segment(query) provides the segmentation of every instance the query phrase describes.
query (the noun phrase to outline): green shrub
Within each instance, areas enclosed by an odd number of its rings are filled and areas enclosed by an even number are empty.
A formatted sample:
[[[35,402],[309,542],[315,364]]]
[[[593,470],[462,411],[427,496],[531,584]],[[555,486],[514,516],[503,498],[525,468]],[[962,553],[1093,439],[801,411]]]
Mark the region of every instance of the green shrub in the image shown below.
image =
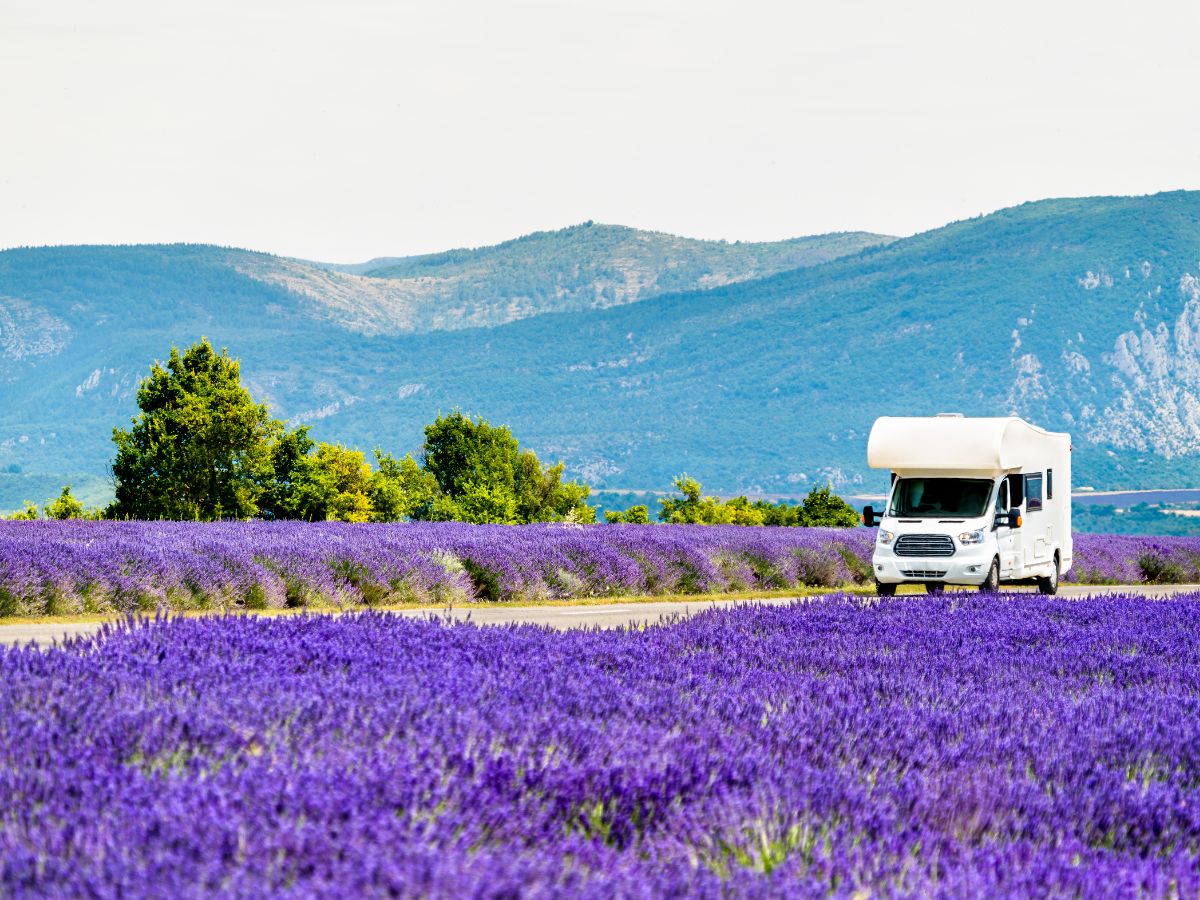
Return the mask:
[[[265,589],[261,583],[256,582],[251,584],[245,595],[243,603],[245,609],[255,610],[266,609],[268,605]]]
[[[768,590],[789,587],[789,579],[782,568],[764,557],[752,553],[744,554],[744,558],[754,575],[757,587]]]
[[[0,585],[0,617],[7,617],[19,615],[22,611],[21,606],[16,594]]]
[[[491,601],[499,601],[504,599],[503,593],[498,575],[489,569],[476,563],[470,559],[464,558],[461,563],[474,584],[478,598]]]
[[[604,513],[605,519],[608,524],[649,524],[649,513],[647,505],[635,505],[624,511],[609,510]]]
[[[798,572],[798,581],[805,586],[818,587],[836,587],[839,582],[839,568],[836,560],[820,552],[807,549],[796,549],[795,554],[799,561]]]
[[[874,571],[870,560],[865,560],[845,545],[837,544],[836,548],[838,553],[844,561],[854,583],[860,585],[874,581]]]
[[[1156,584],[1179,584],[1188,582],[1188,574],[1181,563],[1163,556],[1153,551],[1147,551],[1138,556],[1137,563],[1143,578],[1147,583]]]
[[[84,518],[88,515],[83,506],[71,493],[71,489],[68,485],[63,487],[59,497],[44,507],[45,518],[57,520],[79,519]]]

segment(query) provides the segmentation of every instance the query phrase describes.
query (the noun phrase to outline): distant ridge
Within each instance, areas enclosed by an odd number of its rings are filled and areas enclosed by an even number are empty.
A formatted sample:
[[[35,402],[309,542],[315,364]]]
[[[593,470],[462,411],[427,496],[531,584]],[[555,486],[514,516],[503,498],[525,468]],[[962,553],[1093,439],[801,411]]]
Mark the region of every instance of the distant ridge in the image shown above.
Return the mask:
[[[352,274],[388,278],[412,277],[438,271],[447,274],[456,274],[470,268],[502,260],[511,264],[512,259],[532,254],[557,256],[566,253],[585,253],[598,258],[611,255],[614,248],[630,249],[640,243],[654,249],[634,249],[632,255],[646,257],[649,252],[683,252],[694,257],[707,257],[712,263],[749,258],[774,271],[810,265],[853,253],[865,248],[894,241],[895,237],[865,232],[837,232],[765,242],[753,242],[693,239],[667,233],[588,221],[559,229],[535,232],[492,245],[458,248],[433,253],[391,257],[377,257],[362,263],[344,264],[296,260],[332,270]]]
[[[860,232],[826,234],[765,243],[704,241],[626,227],[589,222],[553,231],[537,232],[495,245],[407,257],[384,257],[358,264],[311,263],[303,260],[257,259],[241,267],[248,275],[328,301],[341,325],[371,333],[394,333],[494,326],[534,315],[622,305],[669,293],[721,286],[824,262],[895,240],[887,236]]]

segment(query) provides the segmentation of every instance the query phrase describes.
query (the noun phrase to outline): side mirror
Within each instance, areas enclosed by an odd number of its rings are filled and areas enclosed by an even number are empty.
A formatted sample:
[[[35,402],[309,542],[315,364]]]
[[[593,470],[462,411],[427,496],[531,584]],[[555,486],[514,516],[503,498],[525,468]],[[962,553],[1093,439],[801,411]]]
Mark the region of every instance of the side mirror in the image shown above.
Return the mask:
[[[862,517],[862,521],[865,526],[871,527],[877,525],[878,523],[877,515],[872,506],[869,505],[864,507]]]
[[[995,520],[994,527],[1020,528],[1021,524],[1021,518],[1017,510],[1010,510],[1006,513],[1002,513],[997,516]]]

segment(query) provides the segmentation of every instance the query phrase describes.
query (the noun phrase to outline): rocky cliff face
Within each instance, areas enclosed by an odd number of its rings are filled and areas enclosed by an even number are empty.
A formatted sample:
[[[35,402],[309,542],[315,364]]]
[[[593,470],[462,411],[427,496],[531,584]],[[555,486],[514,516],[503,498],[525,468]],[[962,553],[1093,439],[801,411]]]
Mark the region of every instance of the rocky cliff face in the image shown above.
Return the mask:
[[[0,366],[15,367],[30,360],[42,357],[50,357],[62,352],[71,340],[71,328],[67,323],[44,309],[20,298],[0,296]]]
[[[1120,333],[1111,351],[1102,355],[1114,395],[1102,414],[1085,417],[1084,422],[1092,441],[1172,459],[1200,453],[1200,282],[1192,273],[1182,274],[1176,288],[1184,305],[1172,321],[1154,320],[1140,307],[1133,315],[1137,327]],[[1156,285],[1153,292],[1158,295],[1162,286]]]

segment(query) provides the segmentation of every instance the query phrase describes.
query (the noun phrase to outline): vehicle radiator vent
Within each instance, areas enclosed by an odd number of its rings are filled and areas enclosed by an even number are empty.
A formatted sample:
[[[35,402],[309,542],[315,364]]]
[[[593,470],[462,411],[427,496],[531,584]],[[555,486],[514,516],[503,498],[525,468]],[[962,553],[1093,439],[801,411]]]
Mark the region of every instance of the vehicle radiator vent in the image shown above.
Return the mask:
[[[955,552],[955,546],[952,538],[946,535],[932,534],[908,534],[899,536],[895,541],[894,552],[896,556],[927,557],[952,556]]]
[[[928,578],[932,579],[943,578],[946,574],[946,570],[901,570],[901,574],[908,578],[919,578],[923,579]]]

